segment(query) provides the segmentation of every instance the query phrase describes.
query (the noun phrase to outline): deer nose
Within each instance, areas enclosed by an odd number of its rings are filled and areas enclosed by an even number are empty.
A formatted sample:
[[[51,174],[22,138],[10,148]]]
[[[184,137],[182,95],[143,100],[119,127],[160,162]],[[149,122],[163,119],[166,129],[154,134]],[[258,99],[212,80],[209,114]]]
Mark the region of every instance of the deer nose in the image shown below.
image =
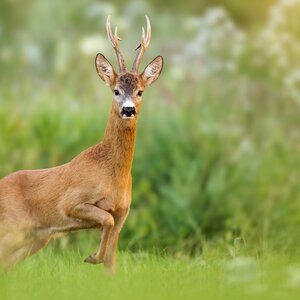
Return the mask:
[[[124,114],[128,117],[133,116],[131,115],[135,115],[136,111],[135,112],[135,107],[131,106],[126,106],[122,108],[122,114]]]

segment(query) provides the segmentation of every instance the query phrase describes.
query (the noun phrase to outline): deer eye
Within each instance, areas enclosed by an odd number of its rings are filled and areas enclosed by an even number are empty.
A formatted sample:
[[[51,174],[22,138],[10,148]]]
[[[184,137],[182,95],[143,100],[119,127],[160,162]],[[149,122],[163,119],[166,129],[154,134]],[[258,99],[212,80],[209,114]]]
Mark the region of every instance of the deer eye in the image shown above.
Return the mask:
[[[142,96],[143,91],[139,90],[141,91],[138,91],[138,94],[137,92],[138,96]]]
[[[114,93],[117,97],[120,93],[119,90],[115,89],[114,92]]]

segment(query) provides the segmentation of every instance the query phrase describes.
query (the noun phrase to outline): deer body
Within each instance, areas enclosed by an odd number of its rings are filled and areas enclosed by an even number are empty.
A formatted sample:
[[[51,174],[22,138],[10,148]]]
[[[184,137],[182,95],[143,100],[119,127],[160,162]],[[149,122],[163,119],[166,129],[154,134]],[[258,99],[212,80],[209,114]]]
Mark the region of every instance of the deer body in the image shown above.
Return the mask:
[[[0,262],[4,265],[11,265],[34,253],[46,244],[55,234],[76,230],[92,228],[99,228],[102,232],[102,238],[98,251],[88,257],[85,261],[94,264],[103,262],[106,268],[111,271],[115,270],[115,258],[119,234],[128,214],[130,208],[132,183],[131,172],[136,134],[137,120],[141,102],[141,94],[144,89],[158,78],[162,68],[162,58],[158,57],[149,64],[141,75],[137,75],[137,67],[150,39],[150,24],[147,17],[148,33],[144,36],[132,71],[127,73],[121,53],[118,46],[118,36],[112,34],[110,28],[110,18],[107,22],[108,35],[118,57],[120,74],[116,73],[111,65],[101,53],[96,56],[96,68],[100,77],[111,89],[114,95],[110,114],[103,140],[98,144],[84,151],[67,164],[52,168],[40,170],[18,171],[0,180]]]

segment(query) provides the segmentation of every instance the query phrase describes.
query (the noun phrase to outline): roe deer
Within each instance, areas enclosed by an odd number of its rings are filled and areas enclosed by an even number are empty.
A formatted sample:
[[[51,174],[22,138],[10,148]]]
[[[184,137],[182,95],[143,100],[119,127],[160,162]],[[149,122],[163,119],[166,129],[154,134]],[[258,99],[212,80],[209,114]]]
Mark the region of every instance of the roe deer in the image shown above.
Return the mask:
[[[95,61],[97,73],[100,77],[111,89],[113,96],[111,111],[103,139],[100,143],[82,152],[67,164],[47,169],[17,171],[0,180],[0,263],[5,266],[13,265],[42,248],[56,234],[80,229],[97,228],[102,231],[101,243],[97,252],[87,257],[84,261],[93,264],[103,263],[107,270],[114,272],[116,265],[116,252],[119,234],[128,214],[131,202],[132,177],[131,172],[136,134],[137,121],[144,89],[155,81],[160,75],[163,65],[163,58],[159,55],[146,67],[142,73],[138,75],[138,68],[144,53],[150,42],[151,32],[150,21],[146,15],[147,27],[146,35],[143,27],[141,44],[135,49],[138,50],[131,72],[127,72],[122,54],[119,47],[119,38],[117,34],[117,26],[114,34],[112,34],[109,15],[106,24],[108,37],[116,54],[119,67],[119,75],[114,69],[107,59],[101,54],[97,54]]]

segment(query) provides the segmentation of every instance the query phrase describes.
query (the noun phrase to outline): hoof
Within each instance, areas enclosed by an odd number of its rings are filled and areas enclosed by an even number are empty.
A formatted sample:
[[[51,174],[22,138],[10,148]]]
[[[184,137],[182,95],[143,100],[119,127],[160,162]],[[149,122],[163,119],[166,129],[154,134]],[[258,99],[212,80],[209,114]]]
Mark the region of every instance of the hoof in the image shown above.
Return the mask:
[[[96,253],[93,254],[87,257],[84,261],[86,263],[94,264],[98,264],[103,263],[103,260],[98,258],[97,259]]]

